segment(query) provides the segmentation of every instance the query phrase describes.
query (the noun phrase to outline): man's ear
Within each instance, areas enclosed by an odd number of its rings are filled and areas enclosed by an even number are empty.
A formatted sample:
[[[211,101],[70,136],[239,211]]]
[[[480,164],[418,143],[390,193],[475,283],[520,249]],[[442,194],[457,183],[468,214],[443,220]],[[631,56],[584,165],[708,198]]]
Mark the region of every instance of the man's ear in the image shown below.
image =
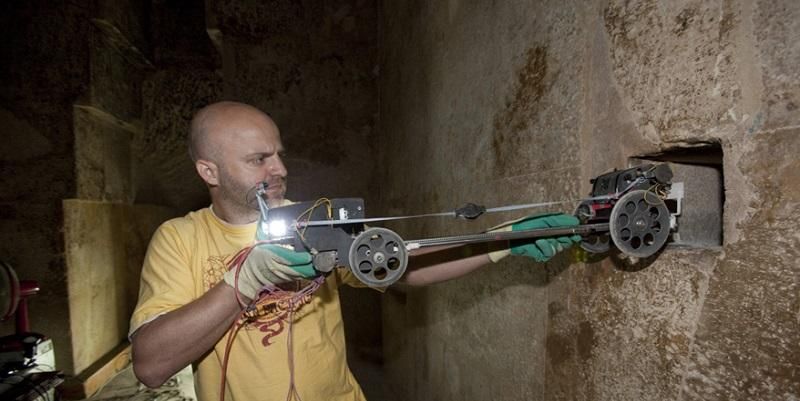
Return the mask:
[[[218,166],[214,162],[206,160],[199,159],[195,163],[196,170],[202,179],[210,186],[217,186],[219,182],[218,173]]]

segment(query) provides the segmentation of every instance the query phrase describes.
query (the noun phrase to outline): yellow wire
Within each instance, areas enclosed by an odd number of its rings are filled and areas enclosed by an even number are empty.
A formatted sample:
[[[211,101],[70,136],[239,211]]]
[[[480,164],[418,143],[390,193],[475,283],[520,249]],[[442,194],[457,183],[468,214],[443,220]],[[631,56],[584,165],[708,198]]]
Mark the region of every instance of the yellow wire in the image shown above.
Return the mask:
[[[301,221],[305,215],[309,215],[305,218],[306,222],[310,221],[314,210],[318,207],[324,204],[326,205],[327,216],[328,220],[332,220],[332,202],[327,198],[322,197],[316,200],[312,206],[307,209],[298,216],[297,221]],[[302,230],[298,232],[300,238],[305,244],[305,239],[304,235],[306,230],[308,226],[304,226]]]
[[[656,183],[649,188],[648,189],[645,194],[644,199],[649,205],[657,205],[654,203],[650,202],[647,198],[647,193],[650,192],[655,193],[661,200],[665,199],[667,195],[664,191],[661,184]]]

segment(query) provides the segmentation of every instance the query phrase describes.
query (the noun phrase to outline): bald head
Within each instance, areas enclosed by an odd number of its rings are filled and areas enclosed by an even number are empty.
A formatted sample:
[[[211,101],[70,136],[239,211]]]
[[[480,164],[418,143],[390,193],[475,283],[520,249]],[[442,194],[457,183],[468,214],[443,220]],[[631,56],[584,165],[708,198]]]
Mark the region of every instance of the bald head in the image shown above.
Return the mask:
[[[197,172],[207,185],[216,212],[223,220],[236,224],[251,222],[258,217],[258,203],[253,195],[257,185],[266,182],[268,188],[265,195],[267,202],[273,207],[281,204],[285,195],[287,171],[281,157],[283,149],[278,128],[269,116],[256,108],[242,103],[226,101],[209,105],[198,111],[191,122],[190,139],[190,153],[195,165]]]
[[[215,161],[219,158],[219,141],[225,136],[248,124],[266,124],[272,127],[277,131],[275,124],[269,116],[253,106],[231,101],[223,101],[208,105],[197,112],[191,121],[189,151],[192,162],[201,159]]]

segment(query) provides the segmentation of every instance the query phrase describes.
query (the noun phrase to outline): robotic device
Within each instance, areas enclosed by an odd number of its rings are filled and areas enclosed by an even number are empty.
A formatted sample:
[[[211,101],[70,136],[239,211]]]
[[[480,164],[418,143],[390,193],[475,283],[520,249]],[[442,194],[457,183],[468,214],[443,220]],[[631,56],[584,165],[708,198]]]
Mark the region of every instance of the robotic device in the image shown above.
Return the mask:
[[[390,229],[378,227],[367,227],[364,223],[434,216],[449,216],[473,219],[484,213],[530,207],[535,205],[525,205],[487,209],[481,206],[470,204],[451,212],[384,218],[365,218],[364,201],[359,198],[324,199],[269,209],[261,199],[267,186],[263,185],[258,188],[261,215],[257,235],[259,241],[289,245],[299,251],[309,251],[312,255],[315,269],[326,274],[338,266],[346,266],[360,280],[369,286],[380,287],[391,285],[403,275],[407,267],[409,252],[419,248],[532,238],[539,238],[578,234],[584,237],[581,246],[590,253],[604,253],[610,250],[612,244],[625,255],[640,258],[652,256],[664,246],[668,239],[674,221],[666,202],[671,186],[672,172],[667,164],[645,164],[628,169],[610,172],[591,180],[593,187],[590,196],[582,200],[575,213],[580,222],[579,226],[502,232],[492,232],[406,241]]]
[[[609,172],[591,180],[593,186],[591,197],[581,202],[575,213],[582,224],[609,223],[608,232],[586,234],[581,245],[586,250],[592,253],[603,253],[609,251],[611,242],[624,254],[635,257],[644,258],[652,255],[662,248],[669,236],[671,224],[670,213],[665,202],[671,187],[672,172],[667,164],[651,165],[647,164],[624,170]]]

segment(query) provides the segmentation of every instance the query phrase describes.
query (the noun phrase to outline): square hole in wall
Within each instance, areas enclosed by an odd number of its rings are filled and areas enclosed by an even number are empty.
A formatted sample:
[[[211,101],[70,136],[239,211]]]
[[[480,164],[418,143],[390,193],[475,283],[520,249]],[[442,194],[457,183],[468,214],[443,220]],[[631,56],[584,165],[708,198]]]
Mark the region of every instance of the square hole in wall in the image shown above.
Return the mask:
[[[668,162],[673,172],[673,192],[679,193],[681,185],[683,194],[680,207],[680,213],[676,216],[677,227],[672,236],[671,244],[699,247],[714,247],[723,245],[723,237],[724,184],[723,163],[723,152],[720,144],[715,143],[698,146],[672,148],[658,153],[630,158],[630,165],[636,165],[647,161]]]

